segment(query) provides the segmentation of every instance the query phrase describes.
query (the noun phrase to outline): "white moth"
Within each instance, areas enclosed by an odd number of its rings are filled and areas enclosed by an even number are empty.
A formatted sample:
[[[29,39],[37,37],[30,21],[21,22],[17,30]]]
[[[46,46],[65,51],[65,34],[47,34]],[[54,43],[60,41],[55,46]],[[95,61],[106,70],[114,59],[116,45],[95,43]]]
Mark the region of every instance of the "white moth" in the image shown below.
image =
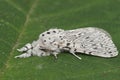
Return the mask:
[[[118,54],[117,48],[116,47],[112,40],[111,36],[105,30],[93,27],[90,27],[86,28],[81,28],[73,30],[69,30],[55,29],[51,29],[40,34],[39,39],[37,41],[33,41],[30,45],[30,43],[28,43],[23,47],[19,49],[16,49],[20,52],[23,52],[23,54],[14,57],[17,58],[24,58],[29,57],[33,55],[34,56],[40,56],[38,57],[44,56],[48,56],[52,54],[53,55],[57,58],[57,54],[58,54],[63,51],[68,51],[72,54],[79,59],[81,59],[82,58],[78,56],[74,53],[81,53],[96,56],[108,58],[117,56]]]

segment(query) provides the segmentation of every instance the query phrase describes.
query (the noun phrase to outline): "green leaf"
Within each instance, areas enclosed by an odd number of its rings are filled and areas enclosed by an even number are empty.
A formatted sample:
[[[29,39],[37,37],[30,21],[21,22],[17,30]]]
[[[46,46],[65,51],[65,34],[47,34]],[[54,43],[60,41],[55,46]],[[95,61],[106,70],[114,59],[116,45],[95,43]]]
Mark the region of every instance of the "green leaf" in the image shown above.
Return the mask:
[[[86,55],[82,54],[78,54],[78,56],[81,56],[82,60],[79,60],[70,54],[68,53],[63,53],[59,54],[57,61],[53,56],[43,57],[33,57],[22,59],[15,59],[14,56],[21,54],[16,51],[16,49],[21,47],[25,44],[34,40],[37,40],[39,34],[51,28],[61,28],[66,30],[70,29],[74,29],[84,27],[88,27],[90,26],[102,28],[109,32],[110,33],[112,37],[114,42],[118,48],[119,50],[120,46],[120,35],[119,37],[120,31],[120,1],[118,0],[0,0],[0,80],[120,80],[120,55],[114,58],[109,59],[91,56]]]

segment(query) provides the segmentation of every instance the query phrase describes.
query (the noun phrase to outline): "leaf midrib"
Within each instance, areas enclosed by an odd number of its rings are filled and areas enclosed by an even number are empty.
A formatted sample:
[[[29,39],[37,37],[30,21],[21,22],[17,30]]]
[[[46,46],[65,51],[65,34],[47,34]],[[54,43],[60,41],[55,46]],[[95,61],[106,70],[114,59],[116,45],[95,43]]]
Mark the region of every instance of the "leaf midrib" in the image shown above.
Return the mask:
[[[26,16],[26,19],[22,27],[21,33],[19,34],[17,39],[15,43],[10,52],[10,54],[7,59],[5,64],[4,65],[1,69],[0,72],[1,70],[0,74],[0,78],[4,75],[5,71],[9,68],[9,62],[11,59],[14,52],[18,45],[18,44],[22,38],[24,33],[28,26],[27,26],[30,20],[30,17],[33,12],[34,12],[34,7],[35,9],[39,0],[35,0],[31,6],[31,7],[28,12]]]

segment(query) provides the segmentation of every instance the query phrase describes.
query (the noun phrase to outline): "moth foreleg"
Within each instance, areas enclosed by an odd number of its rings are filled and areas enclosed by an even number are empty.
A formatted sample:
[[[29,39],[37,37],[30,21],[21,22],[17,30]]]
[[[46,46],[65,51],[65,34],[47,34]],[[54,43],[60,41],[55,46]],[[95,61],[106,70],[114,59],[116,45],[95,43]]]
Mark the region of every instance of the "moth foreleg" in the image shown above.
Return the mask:
[[[31,54],[25,53],[22,54],[14,57],[17,58],[26,58],[31,56]]]
[[[31,49],[26,52],[20,55],[14,57],[17,58],[26,58],[31,56],[32,54]]]
[[[31,44],[29,43],[26,44],[26,45],[19,49],[16,49],[20,52],[24,52],[32,48]]]

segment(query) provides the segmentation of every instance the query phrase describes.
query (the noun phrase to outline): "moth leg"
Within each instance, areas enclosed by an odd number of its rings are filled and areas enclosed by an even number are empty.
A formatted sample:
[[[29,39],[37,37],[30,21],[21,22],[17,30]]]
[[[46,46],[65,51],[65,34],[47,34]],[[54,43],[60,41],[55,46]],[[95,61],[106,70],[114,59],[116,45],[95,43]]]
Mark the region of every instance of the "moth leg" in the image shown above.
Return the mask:
[[[78,56],[74,53],[72,53],[74,56],[81,60],[82,58]]]
[[[75,49],[72,49],[68,47],[65,47],[62,49],[67,50],[76,57],[81,60],[82,58],[76,55],[75,53]]]
[[[14,57],[16,58],[26,58],[31,56],[32,55],[31,50],[32,49],[28,50],[27,52],[17,56]]]
[[[72,50],[70,50],[71,55],[72,54],[77,58],[81,60],[82,58],[75,54],[76,53]]]
[[[29,43],[28,42],[25,46],[19,49],[16,49],[20,52],[24,52],[32,48],[31,44]]]
[[[59,57],[56,56],[60,53],[56,52],[51,53],[53,54],[56,59]]]
[[[31,54],[25,53],[17,56],[14,57],[17,58],[26,58],[31,56]]]
[[[43,52],[42,51],[41,56],[49,56],[51,54],[48,52]]]

